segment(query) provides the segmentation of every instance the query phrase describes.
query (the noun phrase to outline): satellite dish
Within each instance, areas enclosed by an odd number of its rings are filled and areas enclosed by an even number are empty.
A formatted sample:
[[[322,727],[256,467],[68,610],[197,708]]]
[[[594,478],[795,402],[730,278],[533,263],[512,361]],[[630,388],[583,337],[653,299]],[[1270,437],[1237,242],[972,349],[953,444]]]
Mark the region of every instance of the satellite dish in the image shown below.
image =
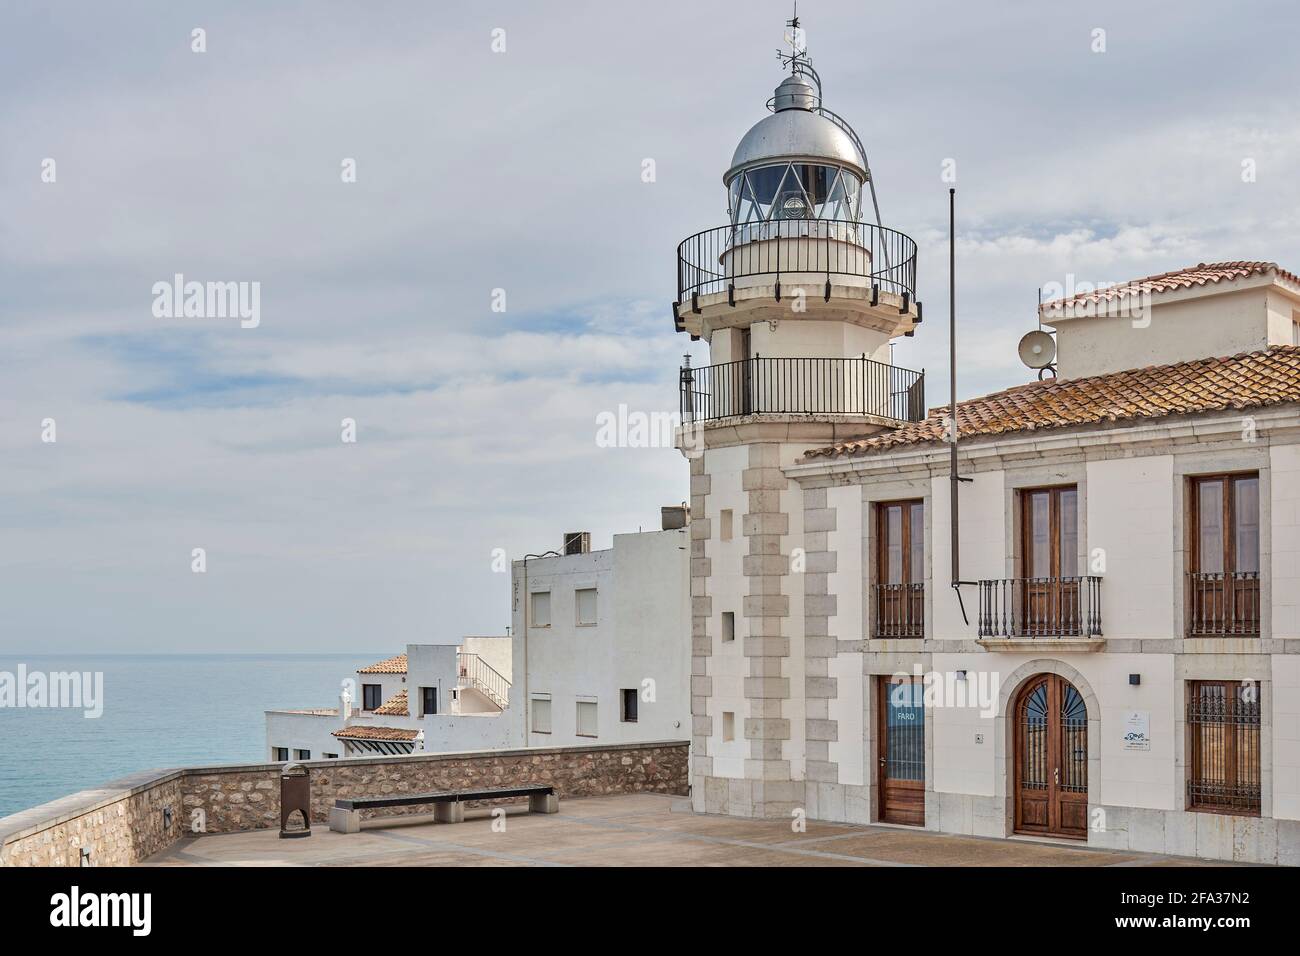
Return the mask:
[[[1024,335],[1019,342],[1018,351],[1021,361],[1030,368],[1041,369],[1049,367],[1054,360],[1056,348],[1054,339],[1052,335],[1041,330],[1035,330]]]

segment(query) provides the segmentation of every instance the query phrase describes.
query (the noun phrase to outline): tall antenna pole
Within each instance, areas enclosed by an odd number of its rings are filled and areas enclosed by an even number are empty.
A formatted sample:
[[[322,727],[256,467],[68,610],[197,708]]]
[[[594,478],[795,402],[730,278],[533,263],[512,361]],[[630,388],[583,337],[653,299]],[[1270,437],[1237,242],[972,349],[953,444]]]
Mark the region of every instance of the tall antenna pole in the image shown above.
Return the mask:
[[[950,283],[950,412],[949,417],[950,465],[950,507],[952,584],[956,590],[960,586],[958,516],[959,503],[957,398],[956,383],[956,331],[955,308],[955,187],[950,187],[950,211],[949,261]]]
[[[972,480],[958,475],[958,440],[959,436],[957,406],[956,367],[955,264],[955,188],[950,187],[949,246],[950,300],[950,405],[949,422],[950,462],[950,534],[952,586],[957,596],[964,621],[969,624],[961,594],[961,585],[975,582],[962,581],[960,573],[959,514],[959,482]]]

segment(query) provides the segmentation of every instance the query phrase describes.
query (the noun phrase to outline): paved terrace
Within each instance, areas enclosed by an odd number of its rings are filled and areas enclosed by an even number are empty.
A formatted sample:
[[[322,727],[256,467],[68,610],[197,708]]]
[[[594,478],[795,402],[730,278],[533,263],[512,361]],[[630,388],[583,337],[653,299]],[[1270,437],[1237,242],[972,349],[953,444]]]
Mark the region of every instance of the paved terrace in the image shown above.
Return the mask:
[[[1206,863],[1194,859],[1094,849],[1057,842],[991,839],[945,835],[885,826],[862,826],[809,822],[805,833],[792,833],[791,823],[693,814],[684,798],[657,794],[629,794],[561,800],[558,815],[527,814],[526,804],[508,809],[505,832],[493,832],[489,810],[467,811],[464,823],[435,824],[427,817],[365,821],[360,834],[336,834],[317,823],[310,838],[282,840],[276,830],[259,830],[185,838],[144,861],[146,866],[308,866],[337,865],[420,866],[896,866],[1198,866]]]

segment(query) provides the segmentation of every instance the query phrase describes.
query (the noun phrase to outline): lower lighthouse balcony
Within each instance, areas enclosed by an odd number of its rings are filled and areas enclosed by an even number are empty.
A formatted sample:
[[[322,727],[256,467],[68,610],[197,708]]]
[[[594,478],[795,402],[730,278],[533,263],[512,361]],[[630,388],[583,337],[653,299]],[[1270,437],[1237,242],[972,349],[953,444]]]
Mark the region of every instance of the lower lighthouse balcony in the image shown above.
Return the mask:
[[[765,415],[821,417],[836,416],[884,420],[889,423],[922,421],[926,416],[923,373],[864,358],[773,358],[756,357],[715,365],[680,369],[680,413],[683,424]]]

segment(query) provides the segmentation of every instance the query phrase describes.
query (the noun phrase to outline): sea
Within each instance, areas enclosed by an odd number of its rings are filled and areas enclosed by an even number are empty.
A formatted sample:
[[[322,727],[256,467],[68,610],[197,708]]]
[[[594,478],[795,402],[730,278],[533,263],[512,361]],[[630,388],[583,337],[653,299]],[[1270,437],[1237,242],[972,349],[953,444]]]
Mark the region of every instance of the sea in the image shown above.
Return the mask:
[[[0,681],[24,667],[27,673],[87,672],[102,675],[102,715],[87,718],[82,709],[0,706],[0,817],[146,769],[248,762],[269,762],[264,715],[265,710],[336,706],[342,681],[381,656],[373,652],[355,654],[123,655],[0,655]]]

